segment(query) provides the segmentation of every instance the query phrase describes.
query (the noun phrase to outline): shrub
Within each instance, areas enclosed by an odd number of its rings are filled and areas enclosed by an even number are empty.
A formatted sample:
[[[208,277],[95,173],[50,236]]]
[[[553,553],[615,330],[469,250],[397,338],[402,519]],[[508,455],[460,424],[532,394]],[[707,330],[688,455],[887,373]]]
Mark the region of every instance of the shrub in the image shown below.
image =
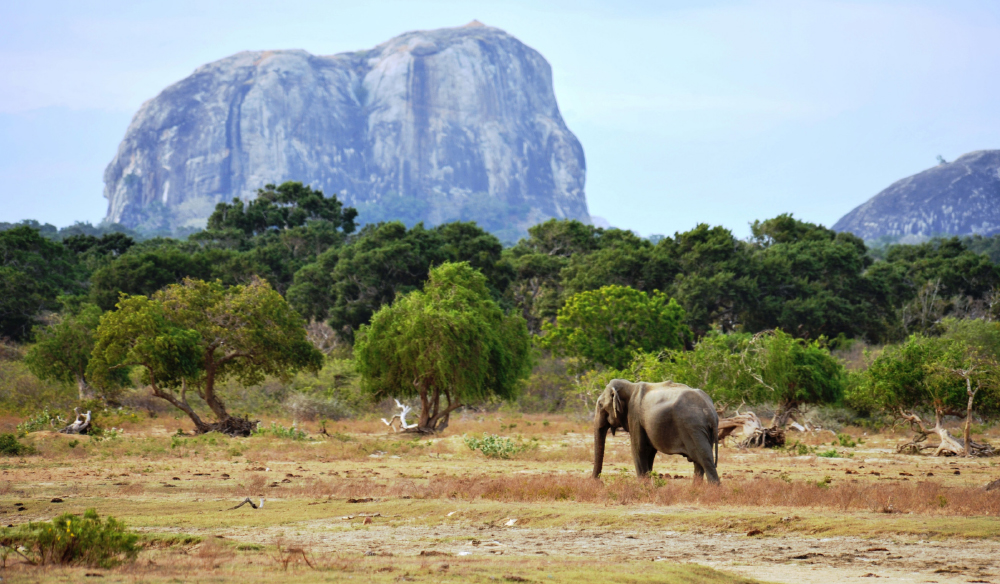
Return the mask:
[[[51,413],[47,407],[42,411],[27,419],[17,426],[17,430],[20,435],[26,435],[27,433],[45,430],[57,430],[61,429],[67,425],[66,421],[59,413]]]
[[[291,414],[295,420],[306,420],[311,421],[318,418],[332,420],[339,420],[350,416],[350,409],[335,398],[330,398],[302,393],[293,393],[283,403],[284,409]]]
[[[492,458],[509,459],[526,449],[525,445],[519,444],[508,438],[484,433],[482,439],[470,437],[464,437],[463,440],[467,447],[473,450],[479,450],[487,457]]]
[[[837,435],[837,440],[840,446],[852,448],[857,446],[857,442],[850,436],[846,434],[841,433]]]
[[[109,568],[124,562],[132,562],[140,551],[137,544],[138,536],[130,531],[124,524],[109,516],[102,522],[94,509],[88,509],[82,518],[69,513],[64,514],[49,522],[24,524],[14,528],[5,528],[0,534],[0,545],[15,550],[33,565],[60,564],[81,564],[91,567]]]
[[[257,428],[253,431],[253,436],[265,436],[269,435],[280,438],[295,440],[307,440],[309,438],[307,433],[299,429],[293,424],[290,429],[272,422],[269,428],[260,426],[259,423]]]
[[[30,447],[20,443],[14,434],[6,433],[0,435],[0,455],[7,456],[18,456],[30,452]]]

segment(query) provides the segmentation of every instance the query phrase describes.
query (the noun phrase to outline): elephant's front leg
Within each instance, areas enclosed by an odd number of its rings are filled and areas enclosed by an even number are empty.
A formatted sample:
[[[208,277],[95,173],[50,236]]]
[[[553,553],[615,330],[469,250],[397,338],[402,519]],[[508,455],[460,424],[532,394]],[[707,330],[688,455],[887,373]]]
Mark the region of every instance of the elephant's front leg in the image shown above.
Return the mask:
[[[637,476],[641,478],[646,476],[652,471],[654,459],[657,451],[642,428],[636,428],[638,430],[630,433],[632,453]]]
[[[694,462],[694,482],[699,483],[703,481],[705,473],[705,469],[702,465],[697,462]]]

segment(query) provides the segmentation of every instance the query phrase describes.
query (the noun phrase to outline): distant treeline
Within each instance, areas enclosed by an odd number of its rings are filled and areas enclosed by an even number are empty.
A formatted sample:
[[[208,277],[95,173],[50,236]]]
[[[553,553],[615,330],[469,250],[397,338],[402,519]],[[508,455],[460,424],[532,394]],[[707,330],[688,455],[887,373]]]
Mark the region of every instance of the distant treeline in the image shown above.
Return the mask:
[[[506,310],[520,312],[536,335],[572,294],[614,284],[649,292],[660,290],[682,305],[695,342],[711,330],[749,332],[779,329],[799,338],[862,339],[870,343],[896,342],[915,332],[934,332],[944,318],[996,317],[1000,307],[1000,237],[939,238],[915,245],[868,246],[861,239],[785,215],[753,223],[751,238],[739,240],[726,228],[704,224],[670,237],[642,238],[627,230],[598,228],[575,221],[549,221],[531,228],[528,237],[505,249],[498,238],[471,222],[453,222],[430,228],[393,222],[357,226],[357,211],[300,183],[291,182],[262,189],[254,200],[219,204],[204,230],[181,239],[143,236],[117,225],[95,227],[82,222],[62,230],[32,221],[0,225],[0,335],[19,341],[31,340],[32,329],[51,313],[93,302],[104,311],[114,307],[121,293],[147,295],[188,277],[231,284],[248,282],[256,275],[265,278],[307,319],[327,322],[348,343],[360,325],[397,295],[422,287],[431,267],[450,261],[466,261],[485,275],[494,296]]]

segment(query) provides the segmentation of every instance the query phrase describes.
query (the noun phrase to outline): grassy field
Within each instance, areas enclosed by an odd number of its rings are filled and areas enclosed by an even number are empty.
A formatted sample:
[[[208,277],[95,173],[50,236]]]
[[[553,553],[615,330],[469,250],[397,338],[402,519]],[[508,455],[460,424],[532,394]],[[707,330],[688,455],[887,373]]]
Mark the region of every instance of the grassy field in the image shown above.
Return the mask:
[[[120,519],[142,534],[143,550],[134,564],[110,570],[29,566],[10,555],[3,570],[4,582],[75,582],[96,573],[106,582],[254,582],[286,577],[289,581],[562,582],[847,582],[875,577],[922,582],[1000,582],[1000,492],[982,488],[1000,475],[992,459],[934,458],[894,454],[903,433],[868,436],[856,429],[839,438],[831,432],[789,436],[800,444],[784,450],[739,450],[730,444],[720,449],[721,488],[692,483],[692,466],[680,457],[658,456],[653,479],[637,480],[632,472],[627,435],[610,438],[603,480],[590,480],[592,438],[588,424],[554,416],[499,416],[492,414],[455,419],[445,435],[433,438],[389,434],[378,420],[330,424],[325,437],[314,424],[303,427],[310,438],[298,440],[272,435],[233,439],[218,435],[192,436],[184,421],[171,418],[113,420],[125,433],[105,440],[36,431],[22,440],[36,450],[25,457],[0,459],[0,521],[9,526],[91,508]],[[464,445],[463,436],[481,437],[485,433],[509,436],[523,449],[510,460],[490,459]],[[264,507],[230,509],[248,496]],[[17,419],[0,420],[10,430]]]

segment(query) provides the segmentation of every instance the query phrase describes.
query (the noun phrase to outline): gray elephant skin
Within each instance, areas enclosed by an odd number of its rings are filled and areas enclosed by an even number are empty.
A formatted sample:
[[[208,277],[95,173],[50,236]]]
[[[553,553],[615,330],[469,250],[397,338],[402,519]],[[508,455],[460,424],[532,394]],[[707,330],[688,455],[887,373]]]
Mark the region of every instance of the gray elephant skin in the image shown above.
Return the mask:
[[[596,404],[594,424],[595,455],[593,477],[599,477],[602,470],[607,431],[614,433],[620,427],[630,434],[631,448],[637,475],[642,478],[651,472],[656,453],[681,454],[694,464],[694,480],[700,482],[707,473],[710,483],[719,484],[716,467],[718,459],[718,416],[711,398],[702,390],[671,382],[651,383],[615,379],[608,384]]]

